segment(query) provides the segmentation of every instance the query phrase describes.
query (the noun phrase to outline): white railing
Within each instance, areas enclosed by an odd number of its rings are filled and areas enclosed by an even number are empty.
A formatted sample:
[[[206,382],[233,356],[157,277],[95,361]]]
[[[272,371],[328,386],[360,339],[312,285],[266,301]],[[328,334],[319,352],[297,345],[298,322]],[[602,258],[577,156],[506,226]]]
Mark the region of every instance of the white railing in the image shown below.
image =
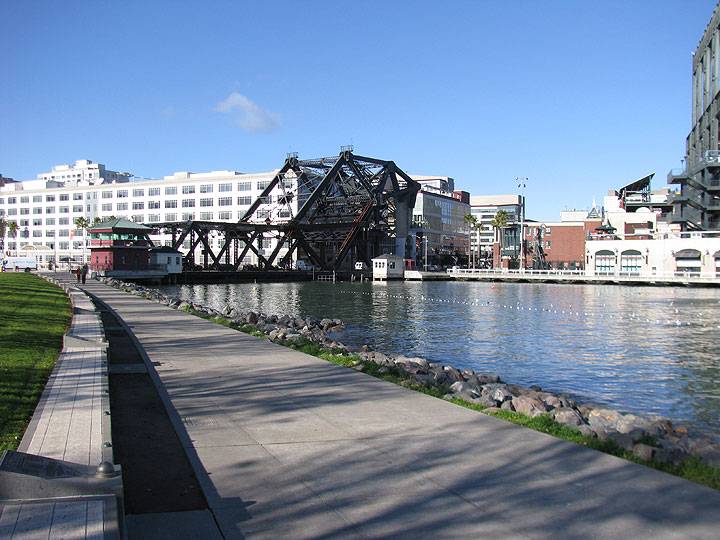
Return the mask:
[[[610,272],[597,272],[582,270],[546,270],[492,269],[477,269],[459,268],[447,270],[448,274],[454,277],[479,277],[531,278],[565,278],[569,280],[620,280],[631,281],[635,280],[650,281],[683,281],[687,280],[713,282],[720,282],[720,269],[713,274],[697,272],[658,271],[652,272],[614,270]]]

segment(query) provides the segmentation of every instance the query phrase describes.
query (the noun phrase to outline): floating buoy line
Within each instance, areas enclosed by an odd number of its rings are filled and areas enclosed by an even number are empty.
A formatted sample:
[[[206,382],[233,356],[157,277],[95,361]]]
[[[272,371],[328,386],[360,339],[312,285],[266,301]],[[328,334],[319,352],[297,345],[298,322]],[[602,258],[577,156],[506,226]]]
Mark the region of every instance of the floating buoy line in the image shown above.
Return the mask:
[[[422,294],[419,297],[420,302],[429,305],[455,305],[468,307],[531,313],[543,313],[571,320],[591,320],[605,319],[616,323],[627,322],[642,323],[660,326],[720,328],[716,317],[704,312],[682,313],[670,300],[666,316],[662,318],[649,318],[637,312],[624,315],[609,313],[598,313],[574,310],[572,305],[557,305],[553,303],[542,307],[524,305],[518,301],[514,304],[493,302],[488,300],[466,300],[454,298],[444,298]],[[418,301],[418,297],[381,291],[359,291],[340,289],[334,292],[354,296],[368,296],[374,299],[388,301],[399,300],[414,304]],[[686,320],[689,316],[695,320]],[[602,304],[603,309],[608,306]]]

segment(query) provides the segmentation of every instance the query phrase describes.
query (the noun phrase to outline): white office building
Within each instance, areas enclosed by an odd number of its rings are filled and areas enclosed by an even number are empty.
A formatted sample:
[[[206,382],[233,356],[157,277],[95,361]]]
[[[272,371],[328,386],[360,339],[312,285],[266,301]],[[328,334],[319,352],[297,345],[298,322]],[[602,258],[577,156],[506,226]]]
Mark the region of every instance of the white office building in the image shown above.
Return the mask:
[[[215,171],[207,173],[176,173],[161,180],[132,180],[132,174],[107,170],[103,165],[83,160],[71,165],[54,166],[50,172],[38,175],[38,179],[6,184],[0,188],[0,218],[17,223],[17,230],[14,234],[7,227],[4,246],[5,255],[27,255],[37,257],[39,263],[45,267],[50,261],[84,261],[89,257],[89,245],[86,233],[75,225],[76,218],[84,218],[91,222],[113,216],[147,224],[196,220],[237,222],[243,217],[254,200],[258,197],[278,171],[249,174],[233,171]],[[155,245],[171,245],[171,237],[162,233],[152,237]],[[263,250],[269,252],[274,246],[274,239],[263,239]],[[213,249],[220,247],[221,238],[211,239]],[[255,255],[249,254],[246,264],[256,264]],[[197,247],[196,260],[202,257],[202,247]],[[253,216],[252,221],[262,221],[264,217]],[[189,247],[189,241],[184,247],[185,252]]]
[[[506,236],[503,243],[505,255],[509,255],[511,251],[516,254],[519,248],[519,225],[524,216],[524,198],[520,195],[503,194],[499,195],[470,195],[470,212],[478,221],[477,227],[471,234],[471,249],[477,260],[479,266],[492,266],[493,254],[493,247],[495,242],[496,232],[492,223],[498,211],[502,210],[506,212],[508,217],[508,227],[503,231]]]

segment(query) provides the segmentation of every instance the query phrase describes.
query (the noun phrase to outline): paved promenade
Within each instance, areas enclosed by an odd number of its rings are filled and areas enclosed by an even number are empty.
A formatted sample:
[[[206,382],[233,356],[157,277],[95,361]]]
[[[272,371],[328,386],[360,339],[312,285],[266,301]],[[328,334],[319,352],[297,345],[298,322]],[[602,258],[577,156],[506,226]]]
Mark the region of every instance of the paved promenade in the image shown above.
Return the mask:
[[[642,467],[474,412],[252,337],[93,282],[85,287],[115,310],[137,337],[158,375],[175,412],[171,412],[204,489],[214,518],[224,538],[646,538],[659,539],[717,538],[720,527],[720,493],[650,469]]]

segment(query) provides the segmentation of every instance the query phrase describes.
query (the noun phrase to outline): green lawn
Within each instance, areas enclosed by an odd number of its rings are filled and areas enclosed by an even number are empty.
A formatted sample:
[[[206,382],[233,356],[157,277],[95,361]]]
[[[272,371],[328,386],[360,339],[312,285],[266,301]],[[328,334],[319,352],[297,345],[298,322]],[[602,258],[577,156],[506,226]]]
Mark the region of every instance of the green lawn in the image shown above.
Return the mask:
[[[30,273],[0,273],[0,450],[16,448],[38,401],[62,347],[62,336],[70,325],[71,315],[69,300],[61,289]]]

